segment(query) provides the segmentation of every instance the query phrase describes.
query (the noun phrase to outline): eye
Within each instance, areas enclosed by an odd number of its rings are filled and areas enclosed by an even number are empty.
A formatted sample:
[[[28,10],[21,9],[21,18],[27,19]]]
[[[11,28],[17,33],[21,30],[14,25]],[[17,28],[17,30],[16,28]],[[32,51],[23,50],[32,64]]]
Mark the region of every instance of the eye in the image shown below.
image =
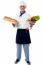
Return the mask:
[[[21,6],[19,7],[23,7],[25,6]]]

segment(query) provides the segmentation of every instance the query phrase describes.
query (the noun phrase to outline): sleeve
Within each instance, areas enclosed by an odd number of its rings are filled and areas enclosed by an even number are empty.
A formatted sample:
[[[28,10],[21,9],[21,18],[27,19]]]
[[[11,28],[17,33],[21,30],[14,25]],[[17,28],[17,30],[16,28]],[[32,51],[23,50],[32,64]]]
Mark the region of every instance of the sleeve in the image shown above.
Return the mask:
[[[16,22],[18,23],[14,23],[13,21],[12,26],[14,27],[18,27],[19,21],[19,17],[17,13],[16,16],[13,18],[18,21]]]
[[[34,22],[30,21],[28,21],[30,26],[30,28],[31,30],[34,24]],[[28,18],[31,18],[32,17],[29,13],[28,16]]]

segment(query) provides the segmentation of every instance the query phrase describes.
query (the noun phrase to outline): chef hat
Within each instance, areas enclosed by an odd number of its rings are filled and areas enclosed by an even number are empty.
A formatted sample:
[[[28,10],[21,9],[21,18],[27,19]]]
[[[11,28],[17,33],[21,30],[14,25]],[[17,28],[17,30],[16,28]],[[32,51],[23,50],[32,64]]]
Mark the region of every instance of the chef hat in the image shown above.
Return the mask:
[[[20,7],[21,5],[26,7],[26,3],[23,1],[21,1],[19,5]]]

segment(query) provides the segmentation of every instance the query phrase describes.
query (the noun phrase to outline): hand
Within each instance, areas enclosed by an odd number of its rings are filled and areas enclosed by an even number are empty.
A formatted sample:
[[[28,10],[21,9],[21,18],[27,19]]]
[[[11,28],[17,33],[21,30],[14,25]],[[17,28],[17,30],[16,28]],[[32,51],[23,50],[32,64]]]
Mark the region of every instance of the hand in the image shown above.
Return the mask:
[[[27,20],[27,21],[31,21],[31,18],[30,18],[28,19]]]
[[[30,27],[31,30],[34,24],[31,24]]]
[[[12,23],[13,27],[15,27],[15,25],[16,24]]]
[[[29,28],[24,28],[27,30],[29,30]]]

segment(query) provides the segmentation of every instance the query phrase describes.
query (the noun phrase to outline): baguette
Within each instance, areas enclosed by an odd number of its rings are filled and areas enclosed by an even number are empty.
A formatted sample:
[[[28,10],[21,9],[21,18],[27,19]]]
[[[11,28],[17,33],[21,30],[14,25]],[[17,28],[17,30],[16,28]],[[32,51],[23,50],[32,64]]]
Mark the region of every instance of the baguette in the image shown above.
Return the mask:
[[[17,20],[7,16],[4,16],[4,20],[8,21],[9,22],[13,22],[11,23],[15,22],[16,24]]]

